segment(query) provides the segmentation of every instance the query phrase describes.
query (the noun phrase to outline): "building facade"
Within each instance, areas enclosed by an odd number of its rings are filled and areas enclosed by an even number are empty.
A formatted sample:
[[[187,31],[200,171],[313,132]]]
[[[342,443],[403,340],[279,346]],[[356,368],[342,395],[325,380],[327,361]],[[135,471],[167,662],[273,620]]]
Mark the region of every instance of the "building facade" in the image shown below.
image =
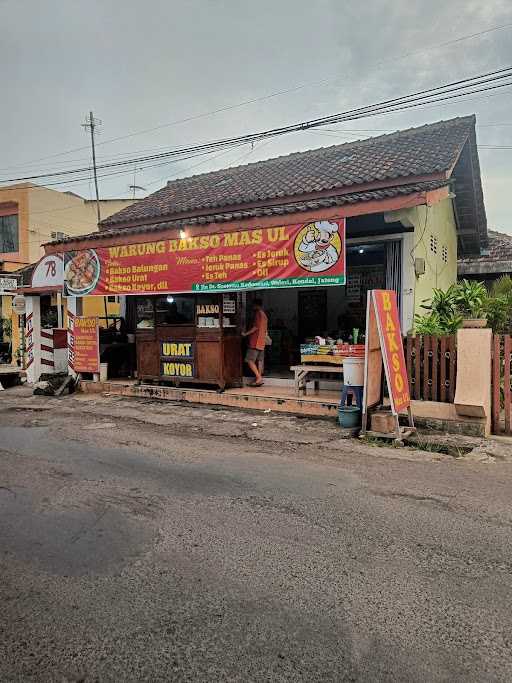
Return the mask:
[[[167,320],[187,320],[188,334],[204,325],[204,317],[194,318],[192,311],[213,305],[197,299],[199,291],[242,292],[237,304],[244,318],[256,293],[270,314],[274,337],[285,340],[274,364],[287,367],[295,349],[313,337],[327,335],[348,339],[365,326],[366,292],[370,289],[394,289],[397,294],[403,332],[410,330],[423,301],[431,296],[434,287],[445,288],[457,279],[457,254],[478,254],[487,244],[487,229],[476,142],[474,116],[435,123],[370,139],[303,152],[172,181],[161,190],[101,221],[99,231],[83,237],[58,240],[45,245],[46,254],[60,254],[72,262],[77,251],[93,262],[102,288],[88,287],[87,294],[107,294],[123,296],[130,330],[140,335],[141,362],[153,364],[148,376],[159,377],[158,341],[165,341]],[[323,287],[325,281],[308,278],[269,284],[257,262],[264,257],[257,254],[250,283],[240,281],[235,272],[212,284],[218,262],[229,259],[245,264],[246,252],[233,248],[223,255],[214,250],[197,257],[203,245],[230,245],[256,241],[267,231],[289,235],[302,228],[310,233],[305,241],[316,242],[314,259],[323,259],[335,226],[343,224],[343,245],[346,256],[346,281]],[[162,248],[162,255],[156,267],[181,276],[170,285],[164,278],[153,288],[146,276],[154,265],[143,261],[149,251]],[[117,254],[114,278],[109,279],[106,253]],[[169,253],[175,249],[183,252],[181,260]],[[286,357],[285,348],[291,341],[292,354]],[[155,336],[155,351],[151,351],[151,334]],[[86,300],[77,295],[74,306]]]
[[[0,278],[18,278],[20,286],[24,284],[22,270],[29,269],[31,264],[35,264],[44,254],[43,243],[97,231],[97,215],[96,202],[83,198],[73,192],[63,192],[30,183],[23,183],[0,188]],[[18,317],[12,314],[12,294],[4,290],[0,294],[0,318],[8,320],[11,339],[7,340],[7,332],[1,334],[0,343],[12,345],[14,355],[19,347],[19,332]],[[100,210],[102,218],[106,218],[136,201],[132,199],[108,199],[100,201]],[[105,310],[112,314],[119,311],[118,304],[114,301],[109,302],[106,309],[103,301],[93,300],[88,305],[92,314],[103,315]],[[57,304],[55,298],[49,305],[54,308]]]

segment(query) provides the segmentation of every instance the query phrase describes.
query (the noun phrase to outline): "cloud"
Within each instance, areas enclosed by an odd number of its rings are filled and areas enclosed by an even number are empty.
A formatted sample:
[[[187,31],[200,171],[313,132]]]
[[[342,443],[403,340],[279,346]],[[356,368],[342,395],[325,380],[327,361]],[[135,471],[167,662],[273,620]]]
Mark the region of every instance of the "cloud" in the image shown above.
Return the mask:
[[[261,0],[257,4],[229,0],[145,0],[78,1],[26,0],[3,7],[0,59],[9,81],[8,95],[0,112],[2,131],[2,167],[53,169],[89,157],[86,149],[28,166],[26,162],[65,150],[88,146],[81,123],[89,108],[104,121],[98,152],[103,159],[144,149],[164,148],[259,130],[370,103],[508,65],[512,56],[511,28],[442,47],[432,47],[489,27],[512,22],[508,0],[440,2],[373,1],[369,3],[322,0],[310,4],[287,0]],[[199,159],[137,172],[137,183],[155,189],[170,177],[241,163],[372,134],[342,132],[348,129],[396,129],[475,112],[479,123],[510,123],[510,93],[361,121],[341,127],[340,134],[304,133],[228,153],[211,160]],[[490,226],[512,231],[504,188],[509,178],[510,150],[481,150],[481,161]],[[110,144],[101,144],[105,140],[303,84],[308,85],[291,93]],[[478,128],[479,142],[512,146],[512,126]],[[100,181],[104,195],[126,194],[133,179],[133,168],[127,174]],[[87,183],[73,188],[88,195]]]

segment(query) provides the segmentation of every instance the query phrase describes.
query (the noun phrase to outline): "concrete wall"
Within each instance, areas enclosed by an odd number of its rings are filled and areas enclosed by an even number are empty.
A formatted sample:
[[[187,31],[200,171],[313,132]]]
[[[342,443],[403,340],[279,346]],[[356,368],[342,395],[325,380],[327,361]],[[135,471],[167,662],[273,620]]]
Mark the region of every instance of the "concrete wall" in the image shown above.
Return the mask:
[[[417,315],[425,312],[421,307],[423,302],[431,298],[433,288],[446,289],[457,280],[457,236],[455,219],[451,199],[446,199],[429,206],[419,206],[408,210],[408,216],[414,227],[412,250],[403,255],[409,260],[410,266],[414,270],[414,258],[425,258],[425,274],[415,278],[414,311]],[[437,245],[437,254],[434,250]]]
[[[3,262],[0,266],[0,272],[12,272],[30,263],[28,232],[29,226],[29,205],[28,184],[17,185],[9,188],[3,186],[0,190],[0,210],[4,215],[7,213],[16,213],[16,208],[9,205],[13,203],[17,205],[17,209],[19,225],[19,250],[15,252],[0,253],[0,263]]]
[[[45,242],[51,241],[51,232],[62,232],[70,236],[87,234],[97,230],[97,220],[96,203],[73,194],[66,193],[43,187],[32,187],[29,194],[29,222],[30,262],[35,262],[43,255],[44,251],[40,245]],[[100,201],[101,218],[105,218],[132,204],[134,200],[126,199],[109,199]]]
[[[96,203],[76,195],[26,183],[0,189],[0,211],[10,203],[17,204],[19,220],[19,251],[14,253],[0,253],[0,261],[5,263],[0,269],[6,272],[12,272],[23,266],[38,261],[44,252],[40,245],[51,240],[51,233],[59,231],[69,235],[82,235],[97,231]],[[102,218],[108,217],[133,203],[132,199],[108,199],[100,202]]]

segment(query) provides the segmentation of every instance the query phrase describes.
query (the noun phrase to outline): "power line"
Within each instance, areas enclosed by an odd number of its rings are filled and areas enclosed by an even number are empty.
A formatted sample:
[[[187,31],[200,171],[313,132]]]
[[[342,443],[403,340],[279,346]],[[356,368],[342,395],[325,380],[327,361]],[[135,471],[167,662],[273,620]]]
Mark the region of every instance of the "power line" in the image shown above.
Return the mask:
[[[107,169],[148,162],[166,158],[176,158],[188,153],[206,153],[246,142],[250,142],[336,123],[370,117],[376,115],[390,113],[428,104],[459,98],[512,85],[512,81],[497,82],[512,78],[512,66],[499,70],[460,80],[414,93],[332,115],[264,131],[171,150],[158,154],[97,165],[99,169]],[[2,180],[2,182],[16,182],[73,175],[89,171],[91,167],[85,167]]]
[[[325,79],[320,81],[308,82],[261,96],[199,114],[186,117],[150,128],[137,131],[105,140],[97,144],[97,146],[108,144],[176,125],[204,118],[228,111],[292,93],[310,87],[318,87],[335,83],[338,79]],[[449,40],[390,57],[377,62],[375,66],[379,66],[409,58],[414,55],[450,46],[495,32],[511,28],[512,23],[507,23],[488,28],[474,33],[465,35]],[[81,151],[89,147],[81,146],[36,159],[25,163],[7,167],[1,170],[26,166],[39,161],[43,161],[72,153],[76,151]]]

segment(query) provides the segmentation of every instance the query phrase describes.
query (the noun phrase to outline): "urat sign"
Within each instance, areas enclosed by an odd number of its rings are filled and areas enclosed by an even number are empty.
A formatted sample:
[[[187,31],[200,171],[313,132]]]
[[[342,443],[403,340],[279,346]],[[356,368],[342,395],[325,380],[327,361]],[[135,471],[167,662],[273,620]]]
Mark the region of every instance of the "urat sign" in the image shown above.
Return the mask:
[[[182,358],[193,359],[194,355],[194,345],[192,341],[161,341],[161,356],[168,358]]]

